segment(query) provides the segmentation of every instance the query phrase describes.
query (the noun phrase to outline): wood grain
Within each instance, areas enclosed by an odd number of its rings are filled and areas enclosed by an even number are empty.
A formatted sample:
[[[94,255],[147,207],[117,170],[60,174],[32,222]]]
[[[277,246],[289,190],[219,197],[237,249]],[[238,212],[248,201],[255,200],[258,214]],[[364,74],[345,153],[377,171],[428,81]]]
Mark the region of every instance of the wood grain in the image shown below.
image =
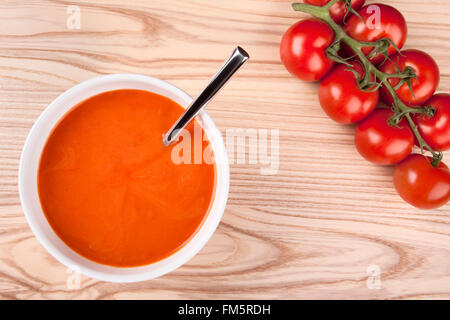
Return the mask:
[[[450,298],[450,205],[431,211],[419,211],[405,204],[396,194],[391,181],[392,169],[372,165],[360,158],[353,145],[353,128],[335,124],[325,116],[317,101],[317,84],[304,83],[291,77],[280,63],[278,49],[282,33],[303,15],[291,11],[290,1],[250,0],[231,1],[225,0],[158,0],[61,1],[39,0],[1,0],[0,8],[0,299],[156,299],[175,298],[198,299],[268,298],[277,299],[318,298],[371,299]],[[231,187],[228,205],[219,229],[198,255],[178,270],[155,280],[132,284],[105,283],[83,277],[80,289],[68,289],[68,270],[48,254],[30,231],[21,209],[17,187],[17,175],[20,152],[29,129],[46,106],[63,91],[80,82],[102,74],[119,73],[142,73],[168,80],[194,96],[204,86],[236,44],[242,45],[251,55],[251,61],[208,107],[208,111],[222,131],[228,128],[280,129],[280,169],[277,175],[263,176],[256,165],[231,165]],[[398,0],[386,2],[401,10],[408,22],[409,36],[405,47],[423,49],[435,57],[441,69],[440,92],[450,92],[450,2],[446,0]],[[77,30],[66,29],[67,8],[71,4],[81,8],[81,28]],[[381,290],[368,289],[366,268],[376,264],[381,270]]]

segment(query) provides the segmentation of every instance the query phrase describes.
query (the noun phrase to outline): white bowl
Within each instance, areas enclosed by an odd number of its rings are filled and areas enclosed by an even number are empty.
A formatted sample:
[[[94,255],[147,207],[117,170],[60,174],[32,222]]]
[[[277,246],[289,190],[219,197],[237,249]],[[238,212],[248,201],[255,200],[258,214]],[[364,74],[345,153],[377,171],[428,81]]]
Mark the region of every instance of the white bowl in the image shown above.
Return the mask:
[[[46,108],[33,126],[27,138],[21,155],[19,171],[19,190],[22,207],[27,220],[33,232],[45,249],[58,260],[68,267],[90,277],[105,281],[118,282],[133,282],[151,279],[172,271],[186,262],[198,252],[206,243],[212,235],[219,223],[227,201],[229,185],[229,168],[226,151],[220,132],[206,112],[202,111],[197,117],[210,141],[215,156],[216,166],[216,187],[209,213],[203,223],[189,242],[173,254],[162,260],[145,266],[124,268],[103,265],[84,258],[69,247],[56,235],[50,226],[42,210],[37,190],[37,175],[41,153],[52,130],[66,112],[78,103],[90,97],[103,92],[119,89],[138,89],[150,91],[169,98],[186,108],[193,99],[183,91],[169,83],[158,79],[142,75],[128,74],[113,74],[92,79],[79,84],[63,93]]]

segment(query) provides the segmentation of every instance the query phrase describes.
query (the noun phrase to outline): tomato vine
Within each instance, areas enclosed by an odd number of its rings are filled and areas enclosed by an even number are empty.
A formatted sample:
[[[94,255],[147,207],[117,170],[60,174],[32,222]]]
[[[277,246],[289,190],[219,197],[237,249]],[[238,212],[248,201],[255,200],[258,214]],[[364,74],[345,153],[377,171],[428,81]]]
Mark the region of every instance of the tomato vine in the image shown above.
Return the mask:
[[[297,3],[291,4],[294,10],[310,14],[328,24],[335,34],[335,41],[327,49],[327,54],[330,59],[338,63],[347,65],[350,69],[352,65],[348,62],[349,58],[343,58],[339,54],[342,41],[349,47],[350,47],[364,67],[364,75],[362,79],[359,79],[359,85],[362,90],[377,90],[380,86],[384,86],[393,98],[393,104],[392,106],[394,114],[389,120],[389,124],[393,126],[398,126],[401,120],[405,118],[416,138],[420,148],[423,153],[426,148],[433,156],[432,165],[438,167],[443,157],[441,150],[433,150],[422,137],[418,129],[411,116],[413,114],[423,114],[431,118],[434,114],[434,108],[430,106],[407,106],[397,95],[396,90],[400,85],[407,84],[412,92],[411,83],[412,79],[417,78],[413,69],[408,67],[403,70],[393,74],[384,73],[377,68],[370,60],[371,55],[384,54],[385,60],[388,59],[388,48],[392,45],[397,51],[401,52],[390,39],[384,38],[374,42],[370,42],[358,41],[349,36],[340,25],[333,20],[330,15],[330,8],[339,1],[343,1],[348,11],[358,14],[351,7],[351,0],[332,0],[323,7],[302,3]],[[390,78],[397,78],[401,80],[399,85],[394,88],[389,81]],[[361,50],[366,47],[374,47],[373,51],[367,57]]]

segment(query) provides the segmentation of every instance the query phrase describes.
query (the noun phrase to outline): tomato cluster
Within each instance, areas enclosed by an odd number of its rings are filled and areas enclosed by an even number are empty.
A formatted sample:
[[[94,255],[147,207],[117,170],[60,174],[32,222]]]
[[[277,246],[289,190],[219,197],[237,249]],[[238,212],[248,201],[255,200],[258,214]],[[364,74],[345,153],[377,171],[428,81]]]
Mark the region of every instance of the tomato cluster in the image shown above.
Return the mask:
[[[305,81],[321,81],[318,94],[321,107],[330,118],[341,124],[356,124],[355,139],[356,149],[365,159],[379,165],[394,165],[394,184],[398,193],[405,201],[418,208],[427,209],[440,207],[450,200],[450,170],[442,161],[437,163],[432,158],[413,152],[414,145],[428,144],[433,154],[450,149],[450,94],[434,94],[439,84],[440,73],[438,66],[432,57],[419,50],[401,50],[407,38],[407,26],[403,15],[393,7],[382,4],[364,5],[365,0],[341,0],[329,6],[329,16],[326,20],[320,16],[299,21],[288,29],[281,40],[280,52],[281,60],[290,73]],[[341,42],[339,54],[346,58],[338,61],[327,51],[343,38],[337,30],[341,30],[350,40]],[[325,6],[331,0],[304,0],[308,5]],[[376,74],[382,75],[384,80],[377,79]],[[304,10],[314,15],[314,11]],[[398,105],[402,105],[404,109],[399,109]]]

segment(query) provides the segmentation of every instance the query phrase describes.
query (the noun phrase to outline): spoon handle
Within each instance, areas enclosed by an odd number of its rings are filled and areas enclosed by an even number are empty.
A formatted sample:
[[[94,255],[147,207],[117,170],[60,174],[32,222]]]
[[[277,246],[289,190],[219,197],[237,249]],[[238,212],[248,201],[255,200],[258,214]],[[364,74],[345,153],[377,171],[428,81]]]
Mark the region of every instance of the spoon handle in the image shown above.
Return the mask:
[[[245,50],[238,46],[235,49],[232,54],[206,87],[189,106],[182,115],[167,133],[164,135],[163,142],[166,147],[174,141],[176,141],[182,129],[198,114],[201,109],[209,103],[209,102],[238,69],[249,59],[249,55]]]

